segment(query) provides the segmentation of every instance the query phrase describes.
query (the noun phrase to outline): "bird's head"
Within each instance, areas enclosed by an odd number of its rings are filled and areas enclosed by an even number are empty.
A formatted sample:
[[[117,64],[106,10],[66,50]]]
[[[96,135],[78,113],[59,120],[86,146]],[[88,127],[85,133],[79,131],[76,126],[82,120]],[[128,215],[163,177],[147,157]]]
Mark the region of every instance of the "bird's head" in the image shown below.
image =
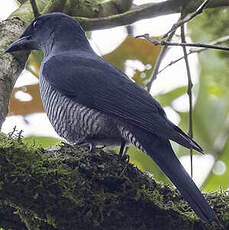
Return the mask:
[[[85,34],[78,22],[71,17],[63,13],[53,13],[42,15],[36,18],[26,29],[19,39],[15,41],[7,48],[6,52],[10,53],[15,51],[24,50],[42,50],[45,54],[49,53],[52,49],[57,47],[62,48],[71,48],[73,45],[82,46],[82,44],[77,44],[87,40]]]

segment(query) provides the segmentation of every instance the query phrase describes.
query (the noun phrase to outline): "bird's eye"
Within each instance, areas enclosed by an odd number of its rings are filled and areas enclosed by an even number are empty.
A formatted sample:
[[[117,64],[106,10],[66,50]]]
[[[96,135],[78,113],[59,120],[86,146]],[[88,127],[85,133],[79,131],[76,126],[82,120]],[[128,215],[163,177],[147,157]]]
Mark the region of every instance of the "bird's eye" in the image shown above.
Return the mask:
[[[33,27],[34,28],[35,28],[37,24],[37,21],[38,20],[34,21],[32,25]]]

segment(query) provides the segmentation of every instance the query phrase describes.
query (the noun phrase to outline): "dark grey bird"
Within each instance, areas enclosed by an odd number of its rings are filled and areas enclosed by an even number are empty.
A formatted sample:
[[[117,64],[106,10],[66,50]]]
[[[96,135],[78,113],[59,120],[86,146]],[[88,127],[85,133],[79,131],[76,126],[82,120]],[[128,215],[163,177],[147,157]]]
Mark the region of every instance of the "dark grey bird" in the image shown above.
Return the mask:
[[[77,21],[70,17],[62,13],[51,13],[36,18],[28,27],[18,40],[11,44],[8,48],[6,52],[12,52],[20,50],[29,50],[38,49],[44,51],[44,58],[41,66],[40,77],[40,89],[42,101],[46,112],[50,121],[58,134],[69,142],[75,144],[106,145],[120,145],[122,150],[126,144],[132,144],[146,153],[154,160],[178,189],[202,221],[207,222],[217,219],[216,215],[175,155],[170,144],[169,140],[174,141],[187,148],[196,150],[202,152],[201,147],[172,122],[168,120],[164,111],[157,101],[154,100],[151,95],[138,85],[132,82],[125,74],[96,54],[92,49],[85,35],[85,33]]]

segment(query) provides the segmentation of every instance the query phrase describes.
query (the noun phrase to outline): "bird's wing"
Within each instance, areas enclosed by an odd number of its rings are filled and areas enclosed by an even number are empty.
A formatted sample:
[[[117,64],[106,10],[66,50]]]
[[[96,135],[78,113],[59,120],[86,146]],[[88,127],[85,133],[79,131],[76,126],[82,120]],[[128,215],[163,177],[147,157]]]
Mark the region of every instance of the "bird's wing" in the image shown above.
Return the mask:
[[[198,145],[181,130],[166,118],[165,112],[161,107],[158,102],[153,99],[145,90],[130,80],[125,74],[109,63],[94,54],[83,53],[73,54],[65,53],[65,54],[53,56],[43,62],[41,73],[50,84],[62,93],[77,102],[92,108],[102,111],[107,114],[118,117],[125,120],[127,122],[151,132],[152,133],[164,138],[173,140],[182,145],[188,148],[193,148],[201,152],[203,151]]]

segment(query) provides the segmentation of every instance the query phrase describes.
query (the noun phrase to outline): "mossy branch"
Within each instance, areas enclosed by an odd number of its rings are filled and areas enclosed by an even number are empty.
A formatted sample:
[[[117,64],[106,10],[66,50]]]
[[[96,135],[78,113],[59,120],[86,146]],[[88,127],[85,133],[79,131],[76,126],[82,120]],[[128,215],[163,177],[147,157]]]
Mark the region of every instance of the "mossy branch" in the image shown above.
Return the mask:
[[[1,135],[0,136],[0,214],[13,216],[12,211],[16,212],[14,220],[20,226],[12,229],[59,229],[70,230],[74,229],[107,230],[119,229],[132,230],[158,229],[162,230],[177,229],[205,229],[205,225],[201,223],[175,189],[157,183],[132,165],[120,159],[118,155],[111,152],[107,152],[97,149],[92,153],[84,149],[76,148],[66,145],[55,147],[50,151],[24,145],[21,138],[14,139]],[[225,203],[228,198],[225,194],[218,195],[210,193],[207,198],[224,225],[229,227],[229,208]],[[14,224],[10,222],[10,217],[4,216],[5,222],[0,217],[0,227],[8,228]],[[208,229],[220,229],[215,226],[208,226]],[[16,219],[17,215],[21,218]]]

